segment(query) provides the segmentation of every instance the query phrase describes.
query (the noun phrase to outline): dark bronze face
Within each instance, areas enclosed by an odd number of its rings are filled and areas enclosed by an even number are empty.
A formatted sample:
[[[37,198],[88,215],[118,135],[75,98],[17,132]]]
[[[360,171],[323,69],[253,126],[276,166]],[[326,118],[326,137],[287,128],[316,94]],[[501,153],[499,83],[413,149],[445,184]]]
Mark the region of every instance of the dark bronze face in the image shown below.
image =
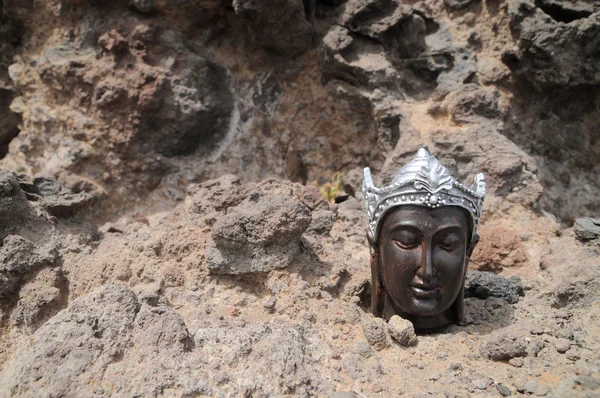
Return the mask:
[[[469,221],[463,209],[452,207],[432,209],[418,206],[404,206],[393,210],[385,218],[380,235],[379,250],[380,271],[384,289],[395,313],[421,317],[434,317],[450,309],[460,293],[466,271],[469,236]]]

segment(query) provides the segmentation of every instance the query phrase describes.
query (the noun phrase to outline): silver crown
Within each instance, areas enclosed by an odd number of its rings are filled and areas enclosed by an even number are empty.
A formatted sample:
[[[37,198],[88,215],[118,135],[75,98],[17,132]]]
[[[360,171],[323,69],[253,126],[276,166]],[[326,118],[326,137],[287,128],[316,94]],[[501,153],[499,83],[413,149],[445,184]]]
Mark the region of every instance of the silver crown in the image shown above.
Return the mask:
[[[486,186],[484,174],[480,173],[475,176],[473,185],[469,188],[457,181],[440,162],[422,147],[417,153],[414,159],[399,170],[389,186],[380,188],[374,186],[370,169],[365,167],[362,189],[366,204],[366,210],[369,221],[369,235],[373,242],[377,242],[379,224],[385,214],[394,207],[406,205],[415,205],[433,208],[438,208],[444,206],[458,206],[467,210],[472,222],[472,237],[476,232],[483,208],[483,202],[486,192]]]

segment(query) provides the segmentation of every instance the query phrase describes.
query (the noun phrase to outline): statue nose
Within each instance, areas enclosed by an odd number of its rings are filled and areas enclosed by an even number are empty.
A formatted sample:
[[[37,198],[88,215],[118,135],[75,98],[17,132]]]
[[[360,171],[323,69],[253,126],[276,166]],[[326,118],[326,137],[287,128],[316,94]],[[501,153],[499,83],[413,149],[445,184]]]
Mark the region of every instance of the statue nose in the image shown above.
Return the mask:
[[[425,249],[423,251],[421,265],[417,272],[418,276],[425,281],[428,281],[434,278],[437,274],[437,270],[433,267],[433,263],[431,254]]]

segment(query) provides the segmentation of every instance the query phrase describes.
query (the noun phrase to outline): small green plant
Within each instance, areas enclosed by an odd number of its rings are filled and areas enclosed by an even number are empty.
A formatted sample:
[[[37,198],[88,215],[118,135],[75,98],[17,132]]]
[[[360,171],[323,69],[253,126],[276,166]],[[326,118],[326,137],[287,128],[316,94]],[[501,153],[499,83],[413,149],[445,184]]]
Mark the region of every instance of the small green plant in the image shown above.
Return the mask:
[[[322,186],[320,188],[316,180],[314,184],[318,189],[323,198],[333,204],[338,196],[344,194],[343,174],[338,172],[333,175],[332,183],[326,183]]]

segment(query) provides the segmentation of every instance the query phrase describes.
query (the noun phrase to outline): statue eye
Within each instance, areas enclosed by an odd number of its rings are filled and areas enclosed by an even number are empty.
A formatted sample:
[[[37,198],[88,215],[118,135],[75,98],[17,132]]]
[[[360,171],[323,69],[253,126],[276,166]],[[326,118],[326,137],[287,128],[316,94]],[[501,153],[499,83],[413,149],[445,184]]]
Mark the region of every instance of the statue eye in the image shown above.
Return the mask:
[[[396,233],[393,240],[400,248],[405,249],[413,249],[420,246],[421,242],[421,237],[420,235],[410,231],[400,231]]]
[[[447,251],[452,251],[456,249],[462,242],[462,240],[458,234],[454,233],[450,233],[443,237],[442,238],[439,242],[439,246],[443,249]]]

